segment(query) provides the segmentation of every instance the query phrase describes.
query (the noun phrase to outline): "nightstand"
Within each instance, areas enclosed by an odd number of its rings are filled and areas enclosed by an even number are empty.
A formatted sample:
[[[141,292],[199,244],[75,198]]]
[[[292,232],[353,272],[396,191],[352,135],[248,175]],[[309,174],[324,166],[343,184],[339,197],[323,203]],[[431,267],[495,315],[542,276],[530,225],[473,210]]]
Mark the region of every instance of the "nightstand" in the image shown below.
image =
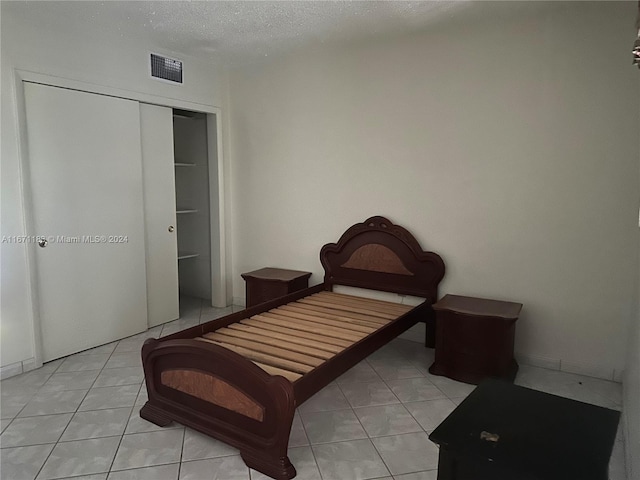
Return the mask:
[[[308,287],[308,280],[311,275],[311,272],[298,271],[275,268],[263,268],[258,270],[241,274],[246,284],[246,308],[278,298]]]
[[[513,356],[515,331],[515,325],[523,304],[454,295],[447,295],[432,306],[436,313],[436,341],[435,360],[429,369],[432,374],[444,376],[467,383],[477,384],[485,378],[495,377],[513,381],[519,367]]]

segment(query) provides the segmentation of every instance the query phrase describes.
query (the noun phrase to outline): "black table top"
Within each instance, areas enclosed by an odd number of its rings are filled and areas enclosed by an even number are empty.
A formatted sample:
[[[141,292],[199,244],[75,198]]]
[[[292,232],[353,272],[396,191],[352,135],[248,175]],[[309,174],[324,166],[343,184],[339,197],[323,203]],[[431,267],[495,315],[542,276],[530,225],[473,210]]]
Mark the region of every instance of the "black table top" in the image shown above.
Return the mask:
[[[458,455],[487,459],[502,467],[529,474],[534,478],[549,480],[562,480],[575,479],[586,480],[607,478],[608,465],[615,439],[620,412],[564,398],[492,379],[481,383],[428,437],[435,443]],[[482,432],[499,435],[497,441],[481,439]]]

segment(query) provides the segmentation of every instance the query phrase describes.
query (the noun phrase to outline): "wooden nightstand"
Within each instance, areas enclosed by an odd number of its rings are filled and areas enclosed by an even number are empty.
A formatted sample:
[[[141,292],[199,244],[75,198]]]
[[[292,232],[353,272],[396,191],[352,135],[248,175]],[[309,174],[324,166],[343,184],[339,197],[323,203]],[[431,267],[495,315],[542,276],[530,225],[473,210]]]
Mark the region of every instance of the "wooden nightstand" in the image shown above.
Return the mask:
[[[447,295],[432,306],[436,312],[436,341],[435,360],[429,369],[432,374],[444,376],[467,383],[477,384],[485,378],[496,377],[511,381],[515,378],[519,366],[513,357],[515,326],[523,304],[452,295]]]
[[[311,275],[311,272],[298,271],[275,268],[263,268],[258,270],[242,274],[242,276],[246,283],[246,306],[249,307],[290,294],[294,292],[308,287],[308,280]]]

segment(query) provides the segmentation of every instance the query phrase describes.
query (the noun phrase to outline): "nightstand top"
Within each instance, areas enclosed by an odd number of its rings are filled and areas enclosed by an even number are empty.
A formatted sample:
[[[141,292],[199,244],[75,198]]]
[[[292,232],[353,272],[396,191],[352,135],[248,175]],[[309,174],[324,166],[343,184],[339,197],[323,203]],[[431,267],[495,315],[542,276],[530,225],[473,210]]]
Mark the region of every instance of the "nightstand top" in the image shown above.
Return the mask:
[[[244,279],[250,278],[251,279],[255,279],[275,281],[286,282],[301,278],[308,278],[311,274],[311,272],[284,269],[268,267],[250,272],[241,274]]]
[[[501,301],[479,298],[447,294],[441,299],[433,305],[434,310],[439,311],[445,310],[463,314],[491,317],[498,317],[508,319],[517,319],[519,315],[523,305],[519,303]]]

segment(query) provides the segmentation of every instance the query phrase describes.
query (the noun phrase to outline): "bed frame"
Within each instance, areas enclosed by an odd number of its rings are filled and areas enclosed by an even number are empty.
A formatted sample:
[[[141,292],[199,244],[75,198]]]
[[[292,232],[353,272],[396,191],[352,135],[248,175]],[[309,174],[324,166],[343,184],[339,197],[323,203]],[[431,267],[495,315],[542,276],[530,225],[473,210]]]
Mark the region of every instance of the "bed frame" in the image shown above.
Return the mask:
[[[166,426],[174,420],[238,448],[243,459],[248,466],[278,480],[289,480],[297,474],[287,455],[288,442],[295,409],[311,396],[373,352],[418,322],[434,318],[431,305],[437,300],[438,285],[444,275],[444,263],[438,254],[423,251],[414,237],[407,230],[378,215],[349,228],[335,244],[327,244],[321,249],[320,257],[325,273],[324,283],[295,293],[162,338],[147,340],[142,349],[142,359],[149,399],[140,411],[141,417],[160,426]],[[343,350],[293,381],[278,375],[271,375],[244,356],[219,345],[195,339],[270,310],[321,292],[331,292],[336,284],[424,297],[425,301]]]

